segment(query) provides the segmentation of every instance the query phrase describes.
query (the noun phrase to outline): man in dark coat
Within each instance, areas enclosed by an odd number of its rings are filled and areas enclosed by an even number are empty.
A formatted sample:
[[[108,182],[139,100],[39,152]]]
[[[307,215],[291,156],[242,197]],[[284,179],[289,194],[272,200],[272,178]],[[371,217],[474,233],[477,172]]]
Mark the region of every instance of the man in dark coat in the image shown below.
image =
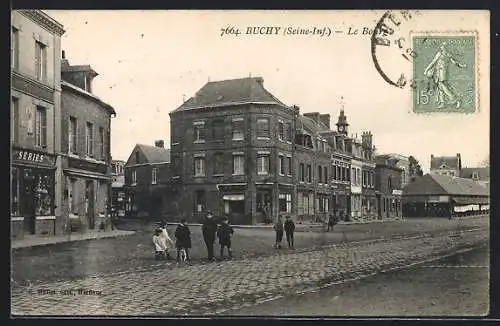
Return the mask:
[[[290,216],[286,216],[286,219],[284,224],[284,228],[286,235],[287,242],[288,244],[288,248],[294,249],[294,235],[295,225],[293,221]]]
[[[189,228],[185,219],[183,219],[179,225],[177,227],[175,233],[176,240],[177,256],[177,262],[180,262],[180,253],[182,249],[184,249],[186,253],[186,261],[190,260],[189,254],[189,250],[191,247],[191,237]]]
[[[209,261],[214,260],[214,244],[216,236],[217,228],[217,224],[211,212],[207,212],[207,215],[204,221],[202,226],[202,230],[203,238],[207,248],[208,255],[208,259]]]
[[[227,247],[228,251],[228,258],[232,260],[231,238],[231,237],[234,232],[233,228],[229,225],[229,221],[227,217],[224,217],[224,218],[222,222],[217,231],[217,235],[219,239],[220,249],[220,258],[223,259],[224,247]]]

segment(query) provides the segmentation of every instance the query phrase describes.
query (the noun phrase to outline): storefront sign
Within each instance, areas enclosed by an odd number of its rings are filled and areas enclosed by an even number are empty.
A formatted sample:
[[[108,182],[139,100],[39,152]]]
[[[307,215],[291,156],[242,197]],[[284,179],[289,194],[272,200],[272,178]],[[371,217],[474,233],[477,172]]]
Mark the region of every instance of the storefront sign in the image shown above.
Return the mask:
[[[395,189],[392,191],[392,195],[402,196],[401,195],[403,194],[402,190],[399,190]]]
[[[17,161],[42,164],[49,165],[53,165],[54,163],[51,157],[46,154],[42,153],[39,153],[27,150],[15,150],[13,153],[13,159]]]
[[[91,162],[86,160],[79,159],[69,158],[68,165],[70,168],[74,168],[99,173],[106,174],[108,166],[105,164],[95,162]]]

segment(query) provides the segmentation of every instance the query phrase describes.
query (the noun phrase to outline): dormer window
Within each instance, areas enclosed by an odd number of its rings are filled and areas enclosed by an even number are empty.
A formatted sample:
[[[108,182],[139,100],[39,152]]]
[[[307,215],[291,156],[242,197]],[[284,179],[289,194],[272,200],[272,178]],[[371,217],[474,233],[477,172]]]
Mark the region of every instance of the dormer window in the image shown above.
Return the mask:
[[[90,76],[86,75],[85,74],[84,81],[84,90],[88,92],[89,93],[93,92],[92,91],[91,84],[91,80]]]

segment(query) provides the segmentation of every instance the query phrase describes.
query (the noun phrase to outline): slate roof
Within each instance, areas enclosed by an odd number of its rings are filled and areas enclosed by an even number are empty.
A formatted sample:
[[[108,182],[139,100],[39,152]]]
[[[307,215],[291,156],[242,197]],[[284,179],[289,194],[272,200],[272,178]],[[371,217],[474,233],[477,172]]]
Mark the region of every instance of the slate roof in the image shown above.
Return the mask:
[[[143,153],[149,163],[166,163],[164,162],[170,163],[170,149],[165,149],[165,148],[148,145],[142,144],[136,144],[137,148]]]
[[[246,104],[252,103],[275,104],[288,107],[263,87],[263,78],[259,77],[248,77],[246,78],[234,79],[209,82],[202,87],[194,96],[190,98],[179,107],[171,112],[177,112],[194,109],[212,107]]]
[[[430,168],[431,169],[440,169],[441,165],[446,164],[446,169],[458,169],[459,167],[459,158],[456,156],[433,156],[435,157],[431,157]]]
[[[320,121],[317,123],[311,118],[301,115],[298,116],[298,120],[297,129],[298,129],[310,135],[317,135],[318,133],[322,133],[326,132],[331,131],[329,128]]]
[[[404,191],[404,195],[414,196],[417,195],[434,195],[479,196],[489,196],[489,190],[474,180],[444,175],[430,174],[426,174],[405,186]]]
[[[466,178],[472,179],[474,172],[477,172],[478,178],[478,180],[486,180],[490,179],[490,169],[487,167],[478,167],[474,168],[462,168],[461,175],[461,177]]]

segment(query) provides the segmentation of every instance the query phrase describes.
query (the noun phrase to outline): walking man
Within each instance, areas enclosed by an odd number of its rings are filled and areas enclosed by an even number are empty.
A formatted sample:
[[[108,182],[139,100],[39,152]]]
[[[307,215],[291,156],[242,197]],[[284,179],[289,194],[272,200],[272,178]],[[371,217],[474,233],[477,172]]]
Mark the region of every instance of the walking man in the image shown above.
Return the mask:
[[[203,238],[207,248],[208,258],[209,262],[210,261],[214,260],[214,245],[216,234],[217,228],[217,224],[213,218],[213,214],[209,211],[207,214],[202,226],[202,228]]]
[[[290,216],[287,215],[286,218],[285,225],[284,223],[284,228],[286,235],[287,242],[288,244],[288,248],[294,249],[294,235],[295,225],[293,221]]]
[[[281,216],[278,216],[278,218],[275,224],[274,225],[274,229],[276,233],[276,239],[275,248],[277,249],[281,249],[281,243],[283,238],[284,228]]]

